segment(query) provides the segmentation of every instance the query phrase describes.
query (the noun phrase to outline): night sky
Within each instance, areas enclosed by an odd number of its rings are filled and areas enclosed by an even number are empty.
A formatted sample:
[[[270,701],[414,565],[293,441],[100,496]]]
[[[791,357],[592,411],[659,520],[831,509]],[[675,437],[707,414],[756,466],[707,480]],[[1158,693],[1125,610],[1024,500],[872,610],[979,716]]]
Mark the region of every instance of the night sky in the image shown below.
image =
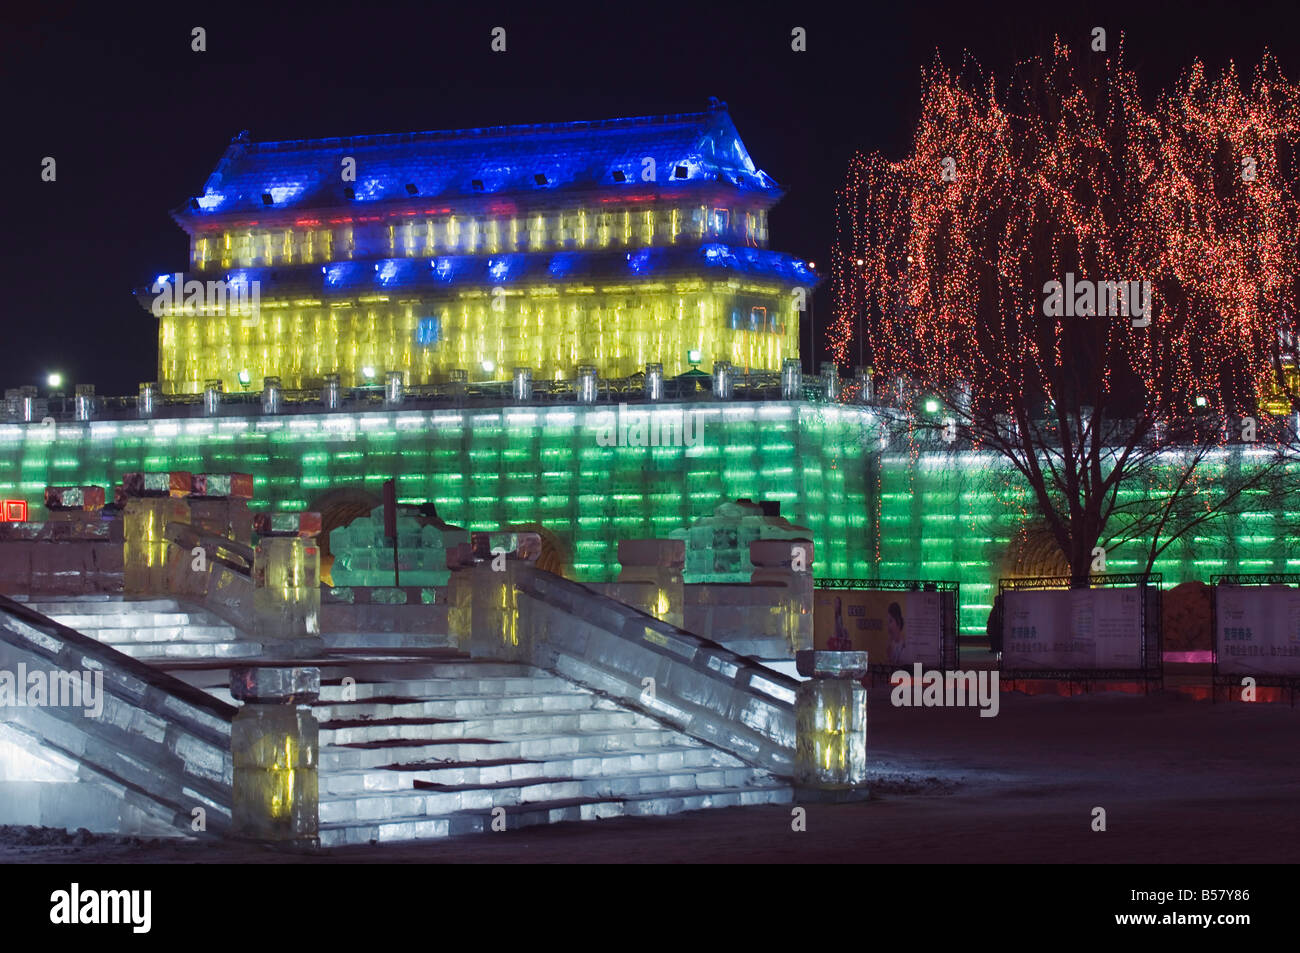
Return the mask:
[[[246,128],[254,140],[296,139],[700,111],[712,95],[724,100],[754,161],[787,191],[770,219],[772,248],[812,260],[828,273],[835,191],[855,149],[904,153],[917,112],[920,70],[938,52],[954,66],[965,50],[1001,76],[1014,61],[1049,49],[1054,32],[1084,51],[1093,26],[1106,27],[1112,52],[1123,30],[1127,57],[1148,93],[1168,84],[1198,56],[1216,71],[1230,59],[1249,70],[1269,46],[1288,76],[1300,75],[1300,34],[1292,27],[1294,3],[1199,8],[1189,3],[1012,7],[904,2],[873,9],[873,4],[703,4],[683,1],[665,3],[547,4],[467,3],[450,12],[439,2],[409,7],[378,4],[310,5],[308,14],[263,6],[236,17],[226,5],[180,5],[158,13],[118,12],[110,4],[83,12],[65,4],[7,14],[0,32],[0,95],[3,99],[3,329],[0,387],[42,382],[51,369],[106,394],[135,394],[138,382],[156,379],[156,323],[129,292],[187,264],[187,239],[168,212],[199,192],[232,137]],[[827,281],[816,297],[816,324],[823,329],[831,316]],[[808,30],[808,53],[790,52],[790,28]],[[508,52],[489,51],[492,27],[507,28]],[[207,53],[190,51],[190,29],[207,28]],[[57,158],[57,183],[39,179],[43,156]],[[805,367],[811,368],[804,328]]]

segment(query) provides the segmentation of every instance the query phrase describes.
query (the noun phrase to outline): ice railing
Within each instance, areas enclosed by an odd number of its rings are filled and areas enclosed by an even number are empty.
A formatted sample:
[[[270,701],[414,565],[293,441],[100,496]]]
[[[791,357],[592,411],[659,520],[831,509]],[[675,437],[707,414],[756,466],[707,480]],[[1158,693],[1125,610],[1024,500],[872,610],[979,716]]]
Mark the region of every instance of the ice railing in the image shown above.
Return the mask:
[[[653,400],[647,397],[644,373],[622,378],[596,378],[590,386],[589,399],[584,399],[584,382],[578,379],[529,380],[528,397],[518,397],[514,380],[474,381],[450,381],[433,384],[401,386],[400,403],[394,402],[391,390],[382,382],[338,389],[337,399],[327,401],[320,388],[276,391],[274,415],[390,410],[512,406],[585,403],[606,404],[673,403],[715,399],[713,376],[702,372],[662,379],[662,393]],[[215,400],[208,394],[150,394],[147,398],[88,394],[76,397],[26,395],[7,397],[0,405],[0,421],[39,423],[47,417],[56,421],[141,419],[143,400],[149,402],[148,418],[225,417],[261,416],[266,413],[266,396],[262,388],[243,390],[221,390]],[[840,379],[834,375],[801,375],[796,385],[783,384],[781,372],[735,370],[726,385],[726,401],[768,401],[797,399],[812,403],[839,402],[840,397],[854,399],[849,386],[839,392]],[[828,402],[828,389],[838,396]]]
[[[721,645],[668,624],[573,581],[512,561],[506,574],[474,569],[475,584],[498,586],[502,599],[491,599],[495,611],[484,619],[476,606],[469,645],[472,654],[530,662],[608,696],[675,729],[779,775],[792,775],[795,744],[794,704],[798,682]]]
[[[38,673],[51,685],[55,676],[70,676],[92,685],[102,679],[95,706],[9,705],[3,709],[6,724],[79,764],[87,780],[96,780],[122,792],[124,814],[131,810],[186,833],[222,833],[230,827],[232,794],[231,728],[236,709],[162,671],[112,649],[10,599],[0,596],[0,671]]]

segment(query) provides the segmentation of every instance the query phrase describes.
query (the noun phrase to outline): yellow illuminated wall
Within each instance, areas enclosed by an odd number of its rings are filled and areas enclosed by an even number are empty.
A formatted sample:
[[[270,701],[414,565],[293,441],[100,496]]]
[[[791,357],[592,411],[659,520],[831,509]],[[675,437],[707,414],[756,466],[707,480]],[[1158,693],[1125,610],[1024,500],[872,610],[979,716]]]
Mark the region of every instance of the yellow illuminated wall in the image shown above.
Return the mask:
[[[759,208],[723,208],[712,202],[704,204],[604,205],[554,208],[503,215],[444,214],[407,216],[399,220],[370,221],[352,218],[299,220],[296,224],[235,226],[196,234],[191,243],[191,266],[199,273],[231,268],[308,264],[372,257],[397,258],[449,254],[491,254],[516,251],[594,250],[605,248],[657,246],[712,240],[759,247],[767,245],[767,212]]]
[[[263,376],[277,376],[288,390],[318,387],[324,374],[339,373],[344,387],[365,384],[361,368],[372,367],[379,382],[386,370],[402,370],[409,386],[445,381],[452,369],[466,369],[472,380],[508,379],[514,366],[532,367],[534,379],[573,378],[578,364],[594,364],[603,377],[625,377],[644,370],[645,363],[661,362],[668,377],[689,370],[686,351],[700,349],[704,371],[716,360],[728,360],[741,369],[778,370],[784,358],[798,356],[798,318],[790,290],[771,283],[682,279],[593,286],[569,284],[510,289],[497,299],[485,291],[444,292],[442,299],[408,292],[337,299],[262,299],[259,316],[167,313],[160,319],[159,381],[165,393],[199,393],[207,380],[222,379],[227,391],[239,390],[239,372],[248,371],[249,389],[260,389]],[[421,320],[438,319],[437,341],[422,345],[417,338]]]

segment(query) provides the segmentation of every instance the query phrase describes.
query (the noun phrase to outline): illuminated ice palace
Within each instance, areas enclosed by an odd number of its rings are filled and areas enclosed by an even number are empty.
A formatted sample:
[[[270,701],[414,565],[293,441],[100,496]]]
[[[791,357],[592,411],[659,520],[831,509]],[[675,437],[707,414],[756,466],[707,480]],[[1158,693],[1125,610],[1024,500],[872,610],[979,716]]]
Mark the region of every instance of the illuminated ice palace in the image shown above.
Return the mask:
[[[861,788],[865,709],[853,659],[809,661],[799,682],[788,662],[811,647],[813,578],[953,582],[958,633],[982,636],[999,576],[1049,562],[1025,527],[1023,490],[986,456],[915,438],[901,443],[880,422],[898,415],[864,374],[801,368],[798,326],[819,279],[807,261],[769,249],[768,213],[783,191],[751,158],[722,103],[702,111],[683,115],[281,142],[235,137],[200,192],[172,214],[190,238],[190,260],[136,293],[158,332],[158,376],[129,398],[8,391],[0,437],[0,491],[4,504],[0,669],[102,670],[104,717],[42,705],[8,706],[0,735],[0,822],[196,835],[199,809],[209,832],[331,845],[485,831],[503,806],[508,825],[790,800],[796,790]],[[1167,584],[1220,572],[1290,571],[1281,504],[1265,500],[1231,534],[1177,544],[1156,567]],[[1111,554],[1111,570],[1137,569],[1137,546]]]

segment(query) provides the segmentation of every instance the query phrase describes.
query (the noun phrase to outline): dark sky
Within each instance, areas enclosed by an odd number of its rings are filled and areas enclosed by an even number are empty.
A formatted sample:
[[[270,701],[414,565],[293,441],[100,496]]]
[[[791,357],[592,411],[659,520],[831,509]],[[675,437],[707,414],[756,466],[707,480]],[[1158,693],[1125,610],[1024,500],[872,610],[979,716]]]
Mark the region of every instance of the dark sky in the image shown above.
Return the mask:
[[[52,368],[105,394],[135,394],[138,382],[156,379],[156,322],[129,294],[158,274],[186,268],[188,242],[167,212],[199,192],[232,136],[247,128],[260,141],[698,111],[713,95],[725,100],[753,159],[788,191],[770,221],[773,247],[829,266],[834,195],[854,149],[903,153],[917,112],[920,68],[938,51],[955,66],[964,50],[1001,75],[1013,61],[1047,50],[1054,32],[1085,48],[1093,26],[1106,27],[1112,47],[1123,30],[1127,57],[1148,91],[1168,84],[1197,56],[1216,69],[1231,59],[1253,67],[1267,44],[1289,76],[1300,73],[1300,36],[1293,27],[1292,3],[1204,7],[1186,3],[1092,5],[1048,2],[1024,8],[977,3],[949,7],[935,2],[730,4],[677,0],[600,4],[494,2],[455,5],[313,4],[302,9],[267,3],[237,17],[227,5],[179,4],[157,13],[120,12],[110,3],[84,11],[57,3],[27,12],[8,12],[0,31],[0,97],[3,101],[3,246],[0,250],[5,342],[0,352],[0,387],[42,382]],[[490,30],[499,24],[509,31],[506,54],[489,51]],[[790,52],[790,28],[807,29],[809,52]],[[190,51],[191,27],[207,29],[207,53]],[[57,183],[39,180],[43,156],[57,158]],[[825,284],[815,307],[819,328],[830,318]]]

